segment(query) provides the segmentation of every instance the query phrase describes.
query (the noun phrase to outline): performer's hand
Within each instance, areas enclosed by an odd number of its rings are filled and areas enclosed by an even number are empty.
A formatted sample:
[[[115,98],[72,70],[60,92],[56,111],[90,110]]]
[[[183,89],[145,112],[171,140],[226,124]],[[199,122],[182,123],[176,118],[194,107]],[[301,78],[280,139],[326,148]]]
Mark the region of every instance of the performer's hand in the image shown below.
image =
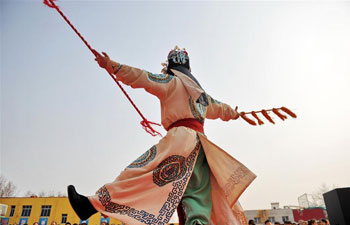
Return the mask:
[[[103,52],[102,51],[103,57],[100,53],[93,49],[93,52],[96,58],[95,59],[101,68],[102,68],[106,69],[108,61],[110,61],[110,59],[107,53]]]

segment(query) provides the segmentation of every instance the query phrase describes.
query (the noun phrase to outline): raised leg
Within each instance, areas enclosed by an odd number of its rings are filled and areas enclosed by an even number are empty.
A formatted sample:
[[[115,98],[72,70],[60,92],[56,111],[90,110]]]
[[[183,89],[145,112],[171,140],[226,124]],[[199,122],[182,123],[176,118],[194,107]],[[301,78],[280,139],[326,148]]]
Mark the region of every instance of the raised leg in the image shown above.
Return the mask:
[[[87,197],[84,196],[77,193],[74,186],[73,185],[69,185],[67,189],[68,191],[68,197],[71,205],[74,210],[81,220],[85,220],[92,216],[94,214],[98,212],[96,210],[90,202]]]

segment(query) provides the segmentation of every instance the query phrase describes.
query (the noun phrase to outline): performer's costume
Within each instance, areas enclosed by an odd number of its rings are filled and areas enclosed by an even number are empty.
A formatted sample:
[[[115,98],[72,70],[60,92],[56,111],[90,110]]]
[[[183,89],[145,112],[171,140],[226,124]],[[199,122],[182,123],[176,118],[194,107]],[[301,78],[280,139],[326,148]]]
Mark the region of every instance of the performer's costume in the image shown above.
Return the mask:
[[[118,80],[134,88],[142,88],[159,98],[161,105],[162,125],[169,131],[161,140],[128,166],[114,181],[101,187],[94,196],[88,198],[96,210],[107,216],[115,218],[129,224],[167,224],[180,203],[185,214],[186,224],[215,224],[219,225],[246,224],[246,220],[242,209],[237,201],[239,197],[255,177],[253,173],[223,150],[207,139],[203,132],[203,125],[205,118],[212,119],[220,118],[225,121],[237,118],[237,112],[228,105],[220,102],[205,93],[196,79],[183,66],[174,64],[172,68],[169,67],[169,74],[155,74],[125,65],[110,61],[106,69],[117,76]],[[178,60],[187,61],[183,57],[184,51],[175,51]]]

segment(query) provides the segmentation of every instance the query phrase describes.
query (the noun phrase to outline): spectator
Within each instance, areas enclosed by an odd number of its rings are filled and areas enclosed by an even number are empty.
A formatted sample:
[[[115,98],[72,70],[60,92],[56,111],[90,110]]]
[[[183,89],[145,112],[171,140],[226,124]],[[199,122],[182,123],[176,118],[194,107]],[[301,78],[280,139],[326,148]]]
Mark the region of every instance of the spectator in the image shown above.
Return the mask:
[[[300,225],[308,225],[308,222],[303,220],[299,220],[298,223]]]
[[[317,221],[312,219],[313,220],[309,220],[308,222],[308,225],[317,225]]]
[[[263,223],[266,225],[272,225],[271,221],[269,220],[267,220]]]
[[[34,222],[33,225],[39,225],[38,222]]]
[[[276,221],[274,224],[277,225],[281,225],[281,223]]]
[[[319,222],[320,225],[328,225],[328,224],[326,219],[321,219]]]
[[[54,220],[53,222],[52,220],[51,225],[57,225],[57,224]]]
[[[65,225],[71,225],[71,223],[70,222],[66,222]]]
[[[251,225],[255,225],[255,224],[254,220],[249,220],[249,223],[247,224]]]
[[[286,221],[285,220],[284,225],[292,225],[292,222],[290,221]]]

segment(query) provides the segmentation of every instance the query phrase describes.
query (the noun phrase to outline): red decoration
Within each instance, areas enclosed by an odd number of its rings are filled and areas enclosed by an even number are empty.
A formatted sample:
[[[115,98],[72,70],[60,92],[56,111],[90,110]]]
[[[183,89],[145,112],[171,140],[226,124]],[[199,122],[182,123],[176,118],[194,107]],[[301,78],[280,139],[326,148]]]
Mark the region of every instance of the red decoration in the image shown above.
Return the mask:
[[[279,112],[278,109],[274,108],[272,110],[280,119],[284,121],[286,118],[287,120],[287,116],[284,115]]]
[[[260,119],[257,115],[256,112],[252,111],[251,114],[252,114],[254,118],[258,120],[258,124],[261,125],[263,125],[265,123],[261,120]]]
[[[240,115],[245,121],[254,126],[256,126],[257,125],[255,121],[252,120],[247,117],[245,112],[241,112]]]
[[[270,122],[274,124],[275,124],[271,117],[269,116],[267,111],[265,110],[263,110],[261,111],[264,117]]]
[[[252,114],[253,117],[257,120],[259,125],[263,125],[265,123],[258,117],[257,113],[261,113],[268,121],[274,124],[276,124],[275,123],[269,115],[268,112],[271,111],[277,115],[277,116],[283,120],[287,119],[287,116],[284,115],[279,112],[280,109],[292,117],[294,118],[298,117],[292,111],[285,107],[280,107],[282,108],[275,108],[266,110],[264,109],[260,111],[254,111],[246,113],[245,112],[241,112],[240,115],[242,118],[250,124],[252,125],[256,125],[255,121],[252,120],[247,117],[246,114]]]
[[[296,114],[295,115],[292,111],[285,107],[281,107],[282,112],[283,111],[292,117],[295,118],[297,117]]]

